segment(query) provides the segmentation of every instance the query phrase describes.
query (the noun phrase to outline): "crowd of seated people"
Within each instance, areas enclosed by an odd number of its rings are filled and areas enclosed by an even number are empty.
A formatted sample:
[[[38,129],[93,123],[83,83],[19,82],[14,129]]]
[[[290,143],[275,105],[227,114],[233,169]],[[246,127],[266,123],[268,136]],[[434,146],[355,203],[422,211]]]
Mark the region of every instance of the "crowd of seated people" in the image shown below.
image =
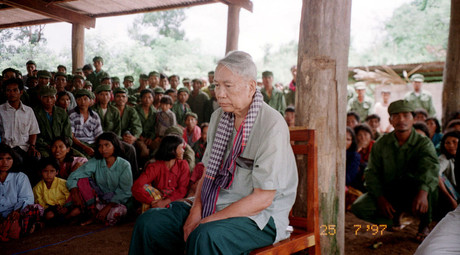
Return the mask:
[[[139,213],[151,208],[167,206],[170,202],[194,195],[196,186],[205,169],[201,161],[207,145],[207,129],[211,115],[218,107],[213,80],[214,72],[208,72],[208,80],[183,78],[181,85],[179,75],[167,76],[155,71],[139,75],[139,87],[134,88],[135,79],[130,75],[121,78],[111,76],[103,70],[104,62],[102,57],[95,57],[92,65],[88,64],[70,74],[65,66],[59,65],[56,71],[37,70],[37,64],[31,60],[26,63],[27,74],[23,76],[20,71],[10,68],[3,70],[0,80],[0,167],[0,192],[12,197],[7,199],[1,198],[0,239],[5,240],[19,237],[19,233],[28,234],[47,224],[60,224],[66,222],[84,225],[97,221],[110,225],[115,224],[130,212]],[[273,72],[264,72],[265,100],[283,115],[286,105],[282,91],[273,85]],[[295,77],[289,88],[291,98],[295,85]],[[277,104],[271,103],[276,95]],[[295,110],[291,105],[289,114]]]
[[[433,220],[439,220],[449,212],[456,209],[460,200],[460,189],[456,182],[459,169],[454,168],[460,129],[460,114],[454,114],[443,130],[436,116],[431,96],[428,92],[421,89],[424,80],[422,75],[416,74],[411,77],[414,91],[408,93],[403,100],[397,100],[391,101],[391,90],[383,87],[382,94],[383,102],[373,106],[373,100],[367,96],[365,83],[358,83],[355,87],[357,96],[352,95],[349,99],[347,116],[346,189],[346,208],[360,218],[376,224],[385,224],[395,230],[401,227],[401,221],[407,213],[420,218],[420,223],[416,239],[422,242],[429,232],[428,224]],[[382,120],[378,113],[389,119],[389,124],[382,125]]]

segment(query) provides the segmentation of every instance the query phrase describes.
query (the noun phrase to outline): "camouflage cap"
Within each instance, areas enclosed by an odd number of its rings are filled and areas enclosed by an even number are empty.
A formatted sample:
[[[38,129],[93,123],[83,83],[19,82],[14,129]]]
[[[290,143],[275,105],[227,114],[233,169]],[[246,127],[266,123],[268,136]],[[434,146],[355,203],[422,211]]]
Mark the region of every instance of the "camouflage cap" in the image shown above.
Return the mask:
[[[109,85],[99,85],[94,92],[96,93],[94,94],[98,94],[103,91],[111,91],[111,86]]]
[[[83,76],[76,74],[78,75],[74,75],[73,77],[73,80],[78,79],[85,80]]]
[[[49,72],[46,70],[39,70],[37,73],[37,77],[40,78],[51,78],[51,76],[50,72]]]
[[[134,80],[133,76],[127,75],[129,76],[124,76],[124,81],[127,81],[134,82]]]
[[[185,93],[190,94],[190,92],[188,88],[184,87],[183,87],[178,90],[178,94],[182,92],[187,92]]]
[[[406,100],[398,100],[391,103],[388,108],[388,112],[390,115],[403,112],[414,112],[415,110],[415,109],[414,105],[410,102]]]
[[[52,96],[56,95],[57,91],[54,87],[50,86],[45,86],[40,89],[39,94],[41,97],[48,96]]]
[[[154,89],[154,93],[157,94],[164,94],[165,92],[163,88],[159,87],[155,87]]]
[[[412,75],[410,79],[411,81],[420,82],[424,82],[424,76],[421,74],[416,74]]]

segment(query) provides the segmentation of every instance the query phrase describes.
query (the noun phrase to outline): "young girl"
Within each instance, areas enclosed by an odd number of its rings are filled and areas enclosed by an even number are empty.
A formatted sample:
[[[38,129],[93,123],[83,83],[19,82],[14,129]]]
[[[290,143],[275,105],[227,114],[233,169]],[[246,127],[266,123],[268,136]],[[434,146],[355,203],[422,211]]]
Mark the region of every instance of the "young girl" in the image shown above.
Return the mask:
[[[96,219],[110,225],[116,224],[127,212],[126,204],[131,196],[131,189],[133,182],[130,163],[121,157],[123,153],[121,147],[121,143],[116,134],[112,132],[105,132],[96,138],[96,146],[95,157],[90,160],[75,171],[71,173],[67,180],[67,187],[70,191],[73,203],[89,215],[90,219],[81,225],[86,225],[91,223]]]
[[[439,201],[440,217],[444,216],[448,211],[454,210],[457,206],[460,199],[460,191],[459,184],[456,179],[455,163],[455,159],[457,151],[458,144],[460,137],[460,131],[452,131],[445,134],[444,135],[440,143],[441,147],[441,154],[439,157],[440,166],[439,189]]]
[[[361,157],[357,151],[358,147],[355,134],[352,128],[347,127],[346,134],[346,209],[350,211],[352,203],[363,193],[359,189],[362,185],[362,174],[359,174],[360,161]]]
[[[58,92],[56,96],[57,96],[56,101],[56,106],[58,106],[62,108],[68,112],[71,102],[70,96],[67,91],[60,91],[62,92]]]
[[[163,137],[165,132],[169,127],[174,126],[177,124],[175,115],[171,110],[173,103],[172,104],[172,99],[168,96],[163,96],[160,100],[160,110],[157,112],[156,117],[156,125],[155,130],[157,133],[157,137]]]
[[[43,213],[43,209],[38,205],[34,205],[34,196],[28,177],[23,173],[18,171],[16,154],[13,151],[8,145],[0,144],[0,215],[0,241],[8,241],[10,238],[15,239],[19,238],[20,232],[25,233],[32,233],[35,228],[35,223],[38,223],[40,217]]]
[[[39,169],[41,169],[42,180],[33,188],[36,203],[41,205],[45,210],[44,217],[47,222],[61,222],[67,219],[78,215],[80,212],[78,208],[73,209],[72,211],[68,208],[64,206],[70,194],[66,186],[66,180],[57,177],[59,169],[59,163],[53,158],[44,158],[39,163]]]
[[[51,147],[51,151],[54,158],[59,163],[58,174],[59,178],[67,179],[70,174],[81,166],[88,161],[85,157],[77,157],[73,156],[73,152],[71,146],[70,139],[65,137],[57,137],[53,142]]]
[[[145,170],[133,184],[132,191],[134,198],[143,204],[143,212],[149,208],[164,208],[172,202],[178,199],[184,198],[186,194],[190,178],[190,173],[189,166],[186,160],[183,160],[184,148],[185,145],[182,138],[175,136],[165,136],[162,140],[159,149],[155,155],[156,161],[148,165]]]
[[[186,126],[183,131],[183,137],[184,141],[188,143],[191,146],[201,138],[201,128],[197,126],[197,121],[198,117],[197,114],[196,114],[192,112],[188,112],[190,113],[186,113],[186,120],[185,122]]]

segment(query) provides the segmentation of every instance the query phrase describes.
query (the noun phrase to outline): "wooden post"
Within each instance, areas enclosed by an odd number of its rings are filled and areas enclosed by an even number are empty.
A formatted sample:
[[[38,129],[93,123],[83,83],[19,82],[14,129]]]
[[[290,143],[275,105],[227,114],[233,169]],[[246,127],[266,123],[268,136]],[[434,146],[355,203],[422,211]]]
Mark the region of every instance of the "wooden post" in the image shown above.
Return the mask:
[[[79,24],[72,24],[72,73],[74,73],[75,72],[77,68],[82,68],[84,64],[84,34],[85,36],[84,26]]]
[[[228,5],[228,15],[227,32],[226,53],[233,50],[237,50],[238,48],[239,26],[239,15],[241,7],[236,5],[230,5],[232,4]]]
[[[443,126],[445,128],[453,113],[460,110],[460,100],[458,100],[460,93],[460,0],[451,0],[451,13],[449,35],[447,53],[443,78],[444,82],[442,104],[443,117],[442,120]]]
[[[351,0],[303,0],[298,55],[296,106],[296,126],[306,126],[311,129],[315,129],[318,148],[318,170],[320,222],[322,235],[320,241],[322,254],[344,254],[345,190],[345,153],[346,119],[348,60],[350,33]],[[306,172],[301,169],[299,178],[306,178],[301,174]],[[299,194],[300,199],[307,194]],[[303,190],[299,189],[299,193]]]

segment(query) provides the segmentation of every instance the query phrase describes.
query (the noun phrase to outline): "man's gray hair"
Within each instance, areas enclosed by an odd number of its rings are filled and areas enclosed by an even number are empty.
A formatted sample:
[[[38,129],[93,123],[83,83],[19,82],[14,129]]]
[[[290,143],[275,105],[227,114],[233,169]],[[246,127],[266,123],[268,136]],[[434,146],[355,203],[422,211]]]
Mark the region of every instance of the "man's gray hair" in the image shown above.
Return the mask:
[[[238,75],[251,80],[256,81],[257,77],[257,69],[255,64],[252,58],[248,53],[241,51],[230,51],[224,58],[218,61],[217,65],[222,65],[226,67],[234,73]]]

